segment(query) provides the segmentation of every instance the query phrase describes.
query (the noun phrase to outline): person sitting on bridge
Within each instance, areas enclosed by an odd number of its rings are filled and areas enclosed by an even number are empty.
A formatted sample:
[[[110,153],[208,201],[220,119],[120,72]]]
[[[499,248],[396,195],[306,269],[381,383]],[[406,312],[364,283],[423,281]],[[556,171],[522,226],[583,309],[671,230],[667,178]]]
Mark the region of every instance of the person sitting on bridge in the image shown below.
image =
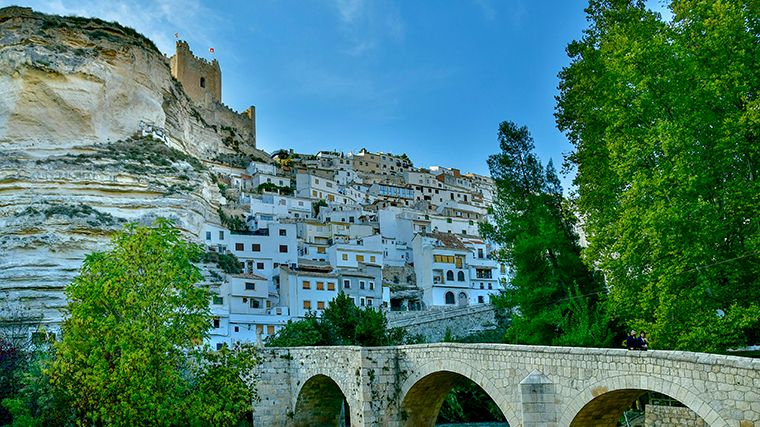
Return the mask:
[[[631,330],[630,334],[629,335],[626,340],[626,344],[629,350],[640,350],[641,348],[641,342],[637,336],[637,334],[635,330]]]

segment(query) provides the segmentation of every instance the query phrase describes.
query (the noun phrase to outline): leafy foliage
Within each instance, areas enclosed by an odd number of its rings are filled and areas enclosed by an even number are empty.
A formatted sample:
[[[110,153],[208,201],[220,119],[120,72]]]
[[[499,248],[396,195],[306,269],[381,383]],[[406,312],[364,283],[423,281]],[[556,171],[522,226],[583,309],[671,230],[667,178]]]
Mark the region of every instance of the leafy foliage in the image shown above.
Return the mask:
[[[255,190],[257,193],[261,193],[265,191],[270,192],[276,192],[283,195],[292,195],[294,192],[293,188],[286,186],[280,186],[273,183],[263,183],[257,186]]]
[[[219,252],[207,251],[201,253],[194,258],[193,257],[193,262],[209,263],[214,263],[223,271],[228,274],[239,274],[243,272],[240,261],[238,259],[233,253],[229,252],[220,254]]]
[[[611,340],[606,317],[601,314],[600,300],[605,290],[602,280],[588,269],[581,260],[579,243],[575,228],[576,219],[563,196],[561,185],[551,162],[544,168],[533,152],[533,141],[526,127],[519,127],[510,122],[502,122],[499,127],[498,138],[502,152],[491,156],[488,163],[497,188],[497,196],[493,210],[495,224],[481,224],[481,231],[484,236],[499,243],[503,249],[501,256],[509,263],[512,274],[511,286],[500,295],[491,300],[494,305],[512,310],[512,323],[505,336],[509,342],[532,344],[563,344],[583,346],[606,346]]]
[[[78,423],[120,425],[175,425],[196,422],[200,424],[231,424],[245,413],[253,396],[251,384],[243,384],[238,375],[255,361],[254,355],[245,349],[229,352],[214,353],[198,345],[211,327],[207,289],[196,286],[202,275],[190,261],[199,255],[199,247],[184,240],[169,221],[159,219],[153,228],[130,225],[114,236],[112,251],[88,254],[79,275],[66,289],[69,315],[62,325],[63,339],[56,344],[56,356],[43,371],[56,393],[63,395]]]
[[[587,264],[602,268],[610,286],[610,311],[636,328],[648,330],[653,347],[713,351],[760,341],[760,223],[757,216],[760,211],[760,75],[758,69],[760,26],[760,10],[749,0],[722,2],[699,0],[679,0],[669,3],[675,17],[666,23],[657,13],[647,10],[643,1],[592,0],[586,10],[589,24],[582,39],[567,45],[572,64],[562,71],[556,114],[558,127],[566,132],[575,149],[566,160],[577,167],[578,206],[588,238]]]
[[[233,215],[229,215],[220,207],[217,212],[218,212],[222,225],[232,231],[241,232],[248,231],[248,227],[243,219],[238,216]],[[220,186],[223,184],[219,184]]]
[[[419,341],[419,337],[407,336],[404,330],[398,328],[388,329],[386,316],[381,310],[369,308],[362,309],[355,306],[352,299],[341,292],[336,298],[328,303],[320,318],[313,313],[308,314],[304,319],[297,321],[289,321],[287,325],[276,334],[267,339],[267,347],[278,347],[317,346],[338,345],[384,346],[394,345]]]

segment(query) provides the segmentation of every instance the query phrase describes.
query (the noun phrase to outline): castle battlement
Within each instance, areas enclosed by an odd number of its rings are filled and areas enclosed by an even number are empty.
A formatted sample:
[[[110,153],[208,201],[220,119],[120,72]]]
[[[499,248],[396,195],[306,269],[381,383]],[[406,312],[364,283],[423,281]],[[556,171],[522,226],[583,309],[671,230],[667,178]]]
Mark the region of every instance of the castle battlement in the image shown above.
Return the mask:
[[[196,56],[191,51],[187,42],[179,39],[176,43],[176,53],[170,59],[171,70],[172,76],[181,82],[185,91],[190,98],[197,103],[203,105],[209,105],[214,102],[221,103],[221,70],[217,60],[210,61]]]
[[[192,101],[213,113],[213,119],[206,118],[212,121],[217,121],[221,124],[237,128],[240,133],[248,137],[248,142],[254,149],[256,132],[255,119],[255,108],[252,106],[243,112],[238,112],[221,102],[221,69],[218,61],[214,59],[210,61],[194,55],[186,41],[177,39],[175,54],[169,58],[172,76],[180,82],[185,92]]]
[[[187,57],[192,57],[194,61],[208,65],[216,68],[220,68],[218,60],[215,58],[210,61],[204,58],[195,55],[189,47],[189,45],[186,41],[182,40],[178,40],[176,43],[176,50],[177,52],[181,50],[185,53]]]

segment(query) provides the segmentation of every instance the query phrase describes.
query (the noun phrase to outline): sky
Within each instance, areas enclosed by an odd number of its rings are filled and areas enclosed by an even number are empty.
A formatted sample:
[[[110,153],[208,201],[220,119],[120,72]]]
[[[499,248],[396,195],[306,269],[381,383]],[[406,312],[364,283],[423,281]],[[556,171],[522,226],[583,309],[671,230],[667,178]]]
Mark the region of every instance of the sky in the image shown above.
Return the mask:
[[[222,71],[222,101],[239,112],[254,104],[257,112],[257,145],[265,151],[291,147],[298,152],[371,150],[407,154],[417,166],[439,165],[487,175],[487,157],[499,151],[496,136],[499,122],[508,120],[528,127],[535,140],[536,152],[545,164],[551,158],[558,169],[571,145],[556,128],[553,116],[558,83],[557,73],[570,62],[564,50],[568,43],[581,37],[586,24],[583,0],[259,0],[221,2],[197,0],[101,0],[0,1],[0,5],[19,4],[47,13],[96,17],[130,26],[152,39],[163,53],[173,55],[177,32],[197,56],[219,59]],[[572,177],[563,178],[566,188]]]

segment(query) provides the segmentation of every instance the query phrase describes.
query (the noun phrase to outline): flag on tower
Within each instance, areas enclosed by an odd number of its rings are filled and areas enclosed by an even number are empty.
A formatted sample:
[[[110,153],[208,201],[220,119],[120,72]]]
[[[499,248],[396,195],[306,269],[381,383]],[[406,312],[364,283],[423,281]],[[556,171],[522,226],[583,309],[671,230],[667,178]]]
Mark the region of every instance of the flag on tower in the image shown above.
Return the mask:
[[[211,47],[210,46],[209,51],[212,55],[214,53],[214,49],[215,48]]]
[[[180,34],[179,33],[175,33],[175,38],[179,39],[180,38]]]

